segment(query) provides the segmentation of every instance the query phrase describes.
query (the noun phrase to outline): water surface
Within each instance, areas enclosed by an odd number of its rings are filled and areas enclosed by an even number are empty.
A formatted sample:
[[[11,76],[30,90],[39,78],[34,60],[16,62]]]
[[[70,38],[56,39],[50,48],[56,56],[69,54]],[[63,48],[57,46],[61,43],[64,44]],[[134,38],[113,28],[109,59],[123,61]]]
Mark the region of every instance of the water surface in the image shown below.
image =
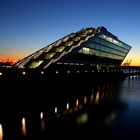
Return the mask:
[[[37,138],[41,140],[44,140],[50,137],[54,138],[54,137],[67,139],[67,137],[72,138],[81,138],[85,137],[87,139],[101,139],[99,138],[110,139],[140,139],[140,76],[130,76],[123,80],[119,81],[111,81],[107,83],[103,83],[99,85],[95,85],[91,83],[86,85],[78,83],[73,84],[69,83],[65,83],[65,89],[61,83],[53,88],[44,83],[36,84],[33,86],[24,86],[27,84],[23,84],[21,87],[25,94],[19,95],[17,96],[22,98],[16,103],[20,102],[23,104],[34,107],[34,110],[30,111],[23,110],[18,112],[10,110],[6,111],[1,111],[0,116],[1,123],[3,127],[4,139],[33,139]],[[26,126],[27,132],[25,136],[23,135],[22,130],[22,119],[25,118],[26,122]],[[18,88],[15,91],[15,95],[20,92]],[[32,98],[27,98],[28,93],[32,95]],[[41,112],[43,112],[43,119],[40,118]]]

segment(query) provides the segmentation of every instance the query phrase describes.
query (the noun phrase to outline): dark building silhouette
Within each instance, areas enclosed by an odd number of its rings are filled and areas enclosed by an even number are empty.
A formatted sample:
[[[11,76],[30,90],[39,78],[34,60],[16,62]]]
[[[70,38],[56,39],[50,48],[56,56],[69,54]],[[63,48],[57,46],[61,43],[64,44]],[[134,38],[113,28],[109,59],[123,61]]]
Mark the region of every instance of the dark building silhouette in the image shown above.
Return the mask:
[[[20,68],[33,68],[31,69],[37,68],[42,69],[46,69],[51,65],[58,65],[81,66],[79,65],[96,66],[97,68],[106,67],[113,67],[120,66],[120,65],[132,47],[117,38],[116,36],[111,33],[104,27],[99,27],[95,29],[93,28],[89,28],[83,29],[75,33],[72,33],[45,47],[26,57],[15,64],[14,66]]]

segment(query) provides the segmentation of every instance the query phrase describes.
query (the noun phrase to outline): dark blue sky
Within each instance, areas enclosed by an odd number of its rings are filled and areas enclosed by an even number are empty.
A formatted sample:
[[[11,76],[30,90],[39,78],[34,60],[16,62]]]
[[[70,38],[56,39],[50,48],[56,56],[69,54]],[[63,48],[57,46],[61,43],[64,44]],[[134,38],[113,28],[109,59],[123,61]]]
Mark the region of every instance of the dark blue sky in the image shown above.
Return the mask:
[[[0,0],[0,58],[4,57],[7,58],[17,58],[26,56],[35,51],[70,33],[78,31],[83,28],[92,27],[104,26],[111,32],[117,36],[121,40],[127,43],[133,47],[128,55],[128,59],[133,58],[132,62],[139,61],[140,66],[140,56],[139,58],[140,50],[140,26],[140,10],[139,6],[140,4],[139,0],[119,0],[115,1],[111,0],[80,0],[68,0],[70,1],[64,0]]]

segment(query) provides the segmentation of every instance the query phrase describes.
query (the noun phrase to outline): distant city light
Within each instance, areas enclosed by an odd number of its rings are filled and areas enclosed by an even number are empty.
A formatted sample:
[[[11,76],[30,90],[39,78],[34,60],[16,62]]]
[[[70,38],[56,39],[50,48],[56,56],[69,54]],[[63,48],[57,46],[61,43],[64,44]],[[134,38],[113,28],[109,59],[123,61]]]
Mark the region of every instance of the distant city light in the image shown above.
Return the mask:
[[[43,112],[40,113],[40,118],[43,119]]]
[[[68,69],[67,73],[69,74],[70,72]]]
[[[44,71],[41,71],[41,74],[44,74]]]
[[[56,106],[55,109],[55,113],[59,112],[58,111]]]
[[[27,73],[24,71],[21,73],[24,75]]]
[[[84,98],[84,102],[86,105],[87,101],[87,96],[85,96]]]
[[[67,103],[66,108],[68,111],[69,109],[69,103]]]
[[[79,104],[79,100],[77,98],[76,102],[76,106],[77,108]]]

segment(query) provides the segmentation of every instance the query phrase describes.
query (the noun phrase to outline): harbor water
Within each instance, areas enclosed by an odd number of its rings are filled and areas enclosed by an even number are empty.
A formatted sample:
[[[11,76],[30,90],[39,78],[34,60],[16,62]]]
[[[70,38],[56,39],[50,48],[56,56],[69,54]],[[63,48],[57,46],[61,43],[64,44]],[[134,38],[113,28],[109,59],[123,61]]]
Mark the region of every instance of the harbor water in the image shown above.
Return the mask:
[[[14,102],[17,104],[16,107],[21,104],[25,104],[26,108],[25,110],[22,109],[16,112],[13,108],[14,111],[2,108],[0,114],[0,124],[2,125],[3,139],[9,139],[13,140],[24,139],[33,139],[37,138],[41,140],[47,139],[51,136],[53,139],[54,137],[61,138],[74,138],[76,137],[81,138],[85,137],[87,139],[97,139],[104,138],[116,140],[121,139],[140,139],[140,78],[139,74],[134,76],[129,76],[122,80],[112,81],[98,85],[90,84],[90,86],[84,86],[84,84],[75,83],[75,86],[73,86],[69,83],[65,83],[65,87],[60,85],[53,88],[49,86],[44,84],[41,86],[34,85],[34,90],[33,88],[25,88],[25,84],[20,87],[20,89],[15,90],[15,95],[11,96],[14,97],[17,93],[21,94],[21,89],[25,94],[25,98],[23,93],[17,97],[15,97]],[[31,97],[26,98],[28,93]],[[35,106],[31,109],[30,111],[30,106]],[[5,92],[11,91],[5,89]],[[25,126],[23,131],[23,122]],[[11,94],[14,94],[13,89]],[[17,98],[20,100],[16,102]],[[21,97],[21,100],[18,98]],[[12,105],[10,101],[11,107]],[[27,106],[29,107],[27,110]],[[9,105],[8,103],[5,104]]]

